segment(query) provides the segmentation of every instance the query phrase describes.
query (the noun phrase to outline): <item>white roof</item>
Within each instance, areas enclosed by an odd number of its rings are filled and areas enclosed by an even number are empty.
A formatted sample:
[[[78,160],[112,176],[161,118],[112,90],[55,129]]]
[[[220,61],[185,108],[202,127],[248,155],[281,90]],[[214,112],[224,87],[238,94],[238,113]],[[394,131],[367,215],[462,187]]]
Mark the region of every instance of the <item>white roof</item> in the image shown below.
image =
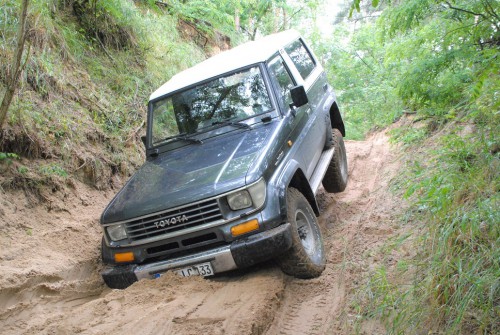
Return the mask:
[[[198,64],[175,75],[158,89],[150,95],[150,101],[159,97],[191,85],[216,76],[220,74],[232,71],[245,66],[265,61],[280,49],[300,36],[294,29],[266,36],[256,41],[251,41],[216,55]]]

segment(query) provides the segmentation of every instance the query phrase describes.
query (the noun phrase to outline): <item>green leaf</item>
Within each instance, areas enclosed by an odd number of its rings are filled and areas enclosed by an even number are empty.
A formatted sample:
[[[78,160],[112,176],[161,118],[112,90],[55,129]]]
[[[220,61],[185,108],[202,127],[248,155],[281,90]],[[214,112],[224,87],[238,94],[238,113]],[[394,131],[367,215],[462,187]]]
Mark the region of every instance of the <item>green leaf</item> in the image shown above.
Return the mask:
[[[372,0],[372,5],[373,7],[377,7],[379,3],[379,0]]]

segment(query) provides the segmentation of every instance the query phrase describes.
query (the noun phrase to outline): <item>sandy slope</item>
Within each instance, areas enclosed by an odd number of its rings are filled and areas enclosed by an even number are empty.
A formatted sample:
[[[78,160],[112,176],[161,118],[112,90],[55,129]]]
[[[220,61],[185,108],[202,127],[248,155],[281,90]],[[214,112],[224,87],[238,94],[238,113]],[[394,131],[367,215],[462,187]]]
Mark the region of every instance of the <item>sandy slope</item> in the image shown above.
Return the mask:
[[[392,197],[388,189],[388,182],[397,172],[398,166],[384,133],[376,133],[364,142],[347,141],[350,177],[348,188],[344,193],[332,195],[320,192],[318,199],[322,212],[320,223],[325,241],[328,259],[327,267],[322,277],[311,280],[299,280],[286,276],[271,262],[211,279],[189,278],[167,275],[152,281],[141,281],[124,290],[112,290],[105,287],[98,273],[101,266],[99,258],[100,232],[98,221],[100,213],[114,193],[91,190],[80,184],[60,195],[46,195],[51,201],[50,206],[31,206],[28,197],[22,192],[11,194],[0,192],[0,334],[269,334],[348,334],[353,332],[352,299],[357,290],[367,278],[369,270],[384,260],[379,259],[377,249],[391,236],[397,233],[398,225],[397,214],[401,212],[401,201]],[[368,334],[385,333],[381,325],[374,321],[361,324],[361,332]]]

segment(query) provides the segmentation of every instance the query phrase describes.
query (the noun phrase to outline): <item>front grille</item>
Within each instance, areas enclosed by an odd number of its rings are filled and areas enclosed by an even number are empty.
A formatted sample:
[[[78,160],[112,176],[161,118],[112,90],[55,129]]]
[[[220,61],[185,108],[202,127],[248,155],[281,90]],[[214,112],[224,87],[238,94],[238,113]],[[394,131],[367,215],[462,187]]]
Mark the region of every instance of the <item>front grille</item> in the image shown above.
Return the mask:
[[[214,232],[207,234],[186,239],[182,241],[182,245],[185,246],[189,246],[202,243],[206,243],[210,241],[217,240],[217,236]]]
[[[185,229],[217,221],[223,219],[223,217],[216,199],[212,199],[207,201],[165,212],[125,223],[128,236],[131,241],[137,241],[150,238]]]
[[[218,238],[215,233],[211,232],[211,233],[198,236],[182,240],[180,244],[177,242],[173,242],[148,248],[146,250],[149,255],[153,255],[168,252],[173,252],[173,250],[182,250],[187,247],[190,248],[194,245],[199,245],[203,244],[206,245],[211,243],[218,242]]]
[[[174,242],[163,245],[161,245],[154,247],[148,248],[147,251],[148,254],[153,254],[160,253],[177,249],[179,248],[179,244],[177,242]]]

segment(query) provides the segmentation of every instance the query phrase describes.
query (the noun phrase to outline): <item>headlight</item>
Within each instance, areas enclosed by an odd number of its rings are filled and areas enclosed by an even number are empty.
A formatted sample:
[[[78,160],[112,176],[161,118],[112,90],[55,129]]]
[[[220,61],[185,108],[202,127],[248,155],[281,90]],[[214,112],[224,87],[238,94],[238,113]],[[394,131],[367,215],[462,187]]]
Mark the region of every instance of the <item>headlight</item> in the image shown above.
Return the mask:
[[[125,228],[123,224],[120,224],[116,225],[110,226],[106,228],[108,234],[111,239],[111,240],[116,241],[122,240],[127,238],[127,234]]]
[[[227,196],[227,200],[229,205],[232,210],[238,210],[246,208],[252,206],[252,200],[248,191],[246,190],[243,190],[236,192]]]
[[[246,189],[235,192],[227,196],[228,206],[233,210],[239,210],[244,209],[249,207],[258,208],[264,204],[266,196],[266,186],[265,181],[262,179],[256,183],[252,185]]]
[[[266,184],[263,178],[256,183],[250,186],[248,189],[252,199],[254,207],[257,208],[261,207],[264,203],[266,198]]]

